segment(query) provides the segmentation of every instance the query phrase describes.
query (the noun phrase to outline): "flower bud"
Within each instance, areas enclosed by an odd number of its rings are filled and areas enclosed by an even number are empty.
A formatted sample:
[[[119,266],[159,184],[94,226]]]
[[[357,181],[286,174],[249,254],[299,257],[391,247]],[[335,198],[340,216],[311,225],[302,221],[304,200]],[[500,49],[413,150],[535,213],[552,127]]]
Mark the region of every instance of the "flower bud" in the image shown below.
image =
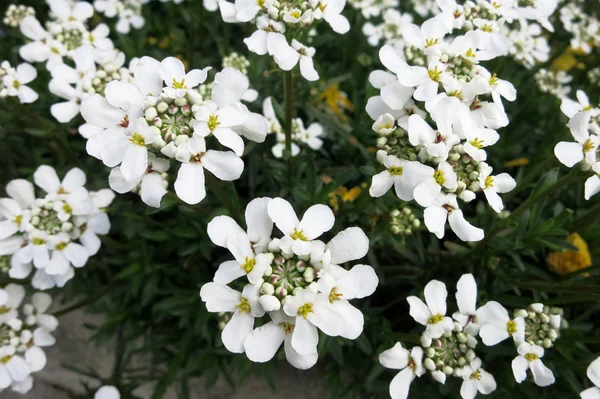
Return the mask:
[[[158,113],[156,109],[157,108],[151,107],[147,109],[144,112],[145,119],[148,121],[152,121],[157,117]]]
[[[169,105],[165,102],[159,102],[156,107],[156,110],[161,114],[165,113],[169,107]]]
[[[280,297],[285,297],[288,293],[286,289],[282,286],[276,287],[275,294]]]
[[[310,283],[311,282],[314,280],[315,276],[314,269],[311,267],[307,267],[303,274],[303,277],[305,281]]]
[[[261,289],[264,294],[269,295],[273,295],[275,291],[273,285],[267,282],[266,282],[262,284]]]
[[[514,312],[514,316],[515,318],[518,317],[526,318],[528,315],[526,310],[522,309],[519,309]]]
[[[281,303],[275,296],[269,295],[263,295],[259,298],[259,302],[264,309],[264,310],[268,312],[275,311],[279,310],[281,307]]]
[[[271,266],[269,266],[265,271],[263,275],[263,276],[268,277],[272,275],[273,270]]]
[[[305,261],[301,260],[300,260],[296,263],[295,267],[298,272],[303,273],[306,269],[307,265]]]
[[[547,349],[552,347],[552,342],[549,338],[545,338],[543,341],[543,342],[542,346]]]
[[[436,353],[435,349],[431,347],[427,348],[426,348],[424,352],[427,357],[430,358],[434,357]]]
[[[174,104],[178,107],[181,107],[188,104],[188,102],[186,98],[184,97],[179,97],[174,100]]]
[[[470,363],[476,357],[475,352],[472,350],[468,350],[466,354],[466,358]]]
[[[460,332],[456,334],[458,341],[464,344],[467,342],[467,335],[465,333],[461,332]]]
[[[423,361],[423,364],[426,369],[430,371],[434,371],[436,368],[435,364],[432,359],[428,357]]]
[[[454,371],[454,369],[452,367],[448,366],[444,366],[442,369],[443,373],[449,376],[450,374],[451,376]]]

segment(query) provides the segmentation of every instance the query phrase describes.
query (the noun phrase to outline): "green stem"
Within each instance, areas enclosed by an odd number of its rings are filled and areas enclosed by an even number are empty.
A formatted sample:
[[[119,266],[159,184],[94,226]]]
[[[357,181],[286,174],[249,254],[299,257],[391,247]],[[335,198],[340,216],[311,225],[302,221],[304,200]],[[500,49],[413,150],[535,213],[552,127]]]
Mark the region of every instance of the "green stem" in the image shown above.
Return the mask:
[[[575,232],[582,232],[586,230],[590,226],[600,217],[600,202],[588,210],[584,215],[576,220],[573,225],[568,231]]]
[[[293,78],[292,71],[284,71],[284,90],[285,112],[284,130],[285,132],[285,149],[287,154],[288,160],[288,166],[290,178],[292,174],[291,160],[292,146],[292,130],[293,108]]]
[[[108,284],[103,290],[95,294],[89,296],[85,298],[81,301],[65,308],[59,310],[53,313],[53,316],[59,317],[86,306],[93,303],[101,298],[105,295],[112,289],[113,283]]]

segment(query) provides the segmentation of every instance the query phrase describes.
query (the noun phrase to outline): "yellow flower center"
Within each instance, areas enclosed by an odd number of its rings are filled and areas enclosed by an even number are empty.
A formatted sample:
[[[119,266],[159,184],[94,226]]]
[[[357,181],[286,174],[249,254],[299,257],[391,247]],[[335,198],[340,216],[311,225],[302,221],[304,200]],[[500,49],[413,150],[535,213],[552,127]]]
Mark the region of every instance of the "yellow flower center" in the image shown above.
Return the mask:
[[[435,324],[439,323],[443,320],[444,316],[443,315],[438,313],[439,314],[432,315],[428,321],[428,324]]]
[[[5,356],[1,358],[0,357],[0,362],[4,364],[7,364],[12,358],[12,356],[8,355]]]
[[[532,362],[539,359],[539,358],[536,354],[532,353],[527,353],[524,357],[530,362]]]
[[[452,96],[457,98],[461,100],[462,100],[463,96],[462,95],[462,91],[458,90],[455,90],[447,94],[450,96]]]
[[[484,146],[484,141],[476,137],[471,142],[470,140],[470,144],[474,147],[478,149],[482,149]]]
[[[303,317],[306,319],[309,314],[314,312],[314,305],[311,303],[306,303],[298,309],[298,315]]]
[[[583,111],[588,111],[593,109],[593,106],[591,105],[586,106],[584,109],[583,107]]]
[[[65,203],[63,206],[63,211],[68,214],[72,214],[72,208],[69,204]]]
[[[67,242],[61,242],[59,243],[55,246],[56,250],[61,251],[65,249],[68,244]]]
[[[285,322],[283,324],[285,334],[288,335],[289,335],[293,332],[294,326],[292,324]]]
[[[2,315],[8,313],[11,309],[5,306],[1,306],[0,309],[0,315]]]
[[[492,28],[489,24],[485,24],[485,25],[481,27],[481,30],[485,32],[491,33],[492,32]]]
[[[327,4],[320,3],[319,6],[320,9],[323,13],[327,7]]]
[[[591,140],[592,139],[587,139],[583,145],[583,149],[582,150],[584,154],[594,149],[594,145]]]
[[[59,50],[55,47],[52,47],[51,50],[53,53],[58,54],[59,54]]]
[[[476,58],[476,53],[470,48],[469,48],[466,53],[466,57],[471,58]]]
[[[290,16],[292,16],[292,17],[297,19],[300,18],[301,14],[302,13],[298,10],[293,10],[295,11],[290,12]]]
[[[340,300],[343,295],[342,293],[338,293],[337,291],[337,287],[335,287],[330,291],[329,298],[329,302],[332,303],[338,300]]]
[[[137,145],[142,146],[146,146],[145,141],[142,135],[138,134],[139,133],[134,133],[132,137],[128,139],[130,140],[129,141]]]
[[[515,321],[511,320],[510,319],[507,323],[507,332],[511,335],[515,334],[517,331],[517,325]]]
[[[473,380],[480,380],[481,378],[481,373],[480,369],[477,369],[476,371],[471,374],[469,378]]]
[[[428,48],[434,45],[438,44],[439,40],[440,39],[434,38],[436,39],[431,38],[427,38],[426,41],[425,48]]]
[[[257,0],[257,5],[262,8],[264,7],[265,1],[266,0]]]
[[[43,245],[47,242],[43,239],[38,237],[32,239],[32,244],[35,245]]]
[[[63,186],[60,186],[57,192],[59,194],[68,194],[68,193]]]
[[[245,273],[250,273],[253,269],[256,264],[256,263],[255,259],[252,259],[248,257],[245,258],[245,263],[241,265],[241,268],[245,270],[247,272]]]
[[[308,240],[303,231],[303,230],[298,231],[295,227],[294,230],[290,237],[295,240],[308,241]]]
[[[442,184],[446,181],[445,180],[443,172],[438,170],[439,171],[435,171],[433,176],[435,180],[439,185],[444,185]]]
[[[487,176],[485,180],[485,187],[487,188],[492,187],[494,182],[494,178],[491,176]]]
[[[403,174],[403,168],[398,166],[396,167],[390,167],[388,170],[391,175],[399,176]]]
[[[21,222],[22,224],[23,215],[16,215],[13,221],[16,224],[20,226]]]
[[[432,70],[428,70],[428,74],[432,81],[433,80],[435,82],[439,82],[442,72],[443,71],[439,70],[437,66]]]
[[[221,124],[217,115],[211,115],[209,118],[208,122],[207,122],[209,130],[213,131],[216,128]]]
[[[185,78],[184,78],[179,81],[178,81],[174,78],[173,77],[172,84],[172,88],[177,89],[187,89],[187,87],[185,84]]]
[[[240,313],[244,313],[245,312],[250,313],[251,309],[249,302],[245,298],[241,298],[241,301],[236,307]]]
[[[489,84],[492,86],[494,86],[498,83],[499,79],[498,80],[497,76],[495,72],[490,78],[489,80]]]
[[[18,80],[14,80],[13,83],[14,84],[12,84],[15,89],[19,89],[21,85],[19,81]]]

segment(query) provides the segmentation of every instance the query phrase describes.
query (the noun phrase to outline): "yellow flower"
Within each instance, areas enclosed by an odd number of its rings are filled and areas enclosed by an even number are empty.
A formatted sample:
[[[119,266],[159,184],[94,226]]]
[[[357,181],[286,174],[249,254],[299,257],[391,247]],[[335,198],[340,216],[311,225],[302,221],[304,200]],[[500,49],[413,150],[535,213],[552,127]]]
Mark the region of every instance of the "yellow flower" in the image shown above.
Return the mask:
[[[591,258],[587,244],[579,234],[573,233],[567,237],[567,241],[578,249],[577,251],[567,250],[560,252],[552,252],[547,256],[546,261],[548,268],[552,271],[558,274],[567,274],[591,266]]]
[[[339,88],[339,84],[335,83],[328,86],[319,94],[315,102],[322,102],[336,115],[342,119],[346,119],[344,112],[347,110],[351,112],[355,109],[352,103],[347,97],[346,93],[342,92]]]
[[[572,47],[568,47],[561,55],[554,60],[552,65],[553,69],[557,70],[568,71],[575,67],[579,69],[585,69],[585,64],[577,60],[576,56],[587,55],[580,49],[573,49]]]
[[[362,188],[358,186],[354,187],[349,190],[344,186],[341,186],[334,191],[329,193],[330,201],[331,206],[333,207],[335,211],[339,210],[339,201],[338,197],[342,199],[343,202],[352,202],[361,194]]]
[[[529,163],[529,159],[525,158],[518,158],[510,161],[505,162],[504,165],[507,168],[523,166],[527,165]]]

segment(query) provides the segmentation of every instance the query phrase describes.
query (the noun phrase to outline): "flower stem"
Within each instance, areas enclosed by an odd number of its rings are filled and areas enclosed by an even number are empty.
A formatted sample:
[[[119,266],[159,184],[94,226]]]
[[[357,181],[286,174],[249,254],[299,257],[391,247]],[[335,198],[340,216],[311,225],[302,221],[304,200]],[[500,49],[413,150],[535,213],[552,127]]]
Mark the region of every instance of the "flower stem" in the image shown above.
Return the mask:
[[[217,179],[210,173],[206,173],[205,178],[206,184],[211,188],[211,192],[215,193],[221,202],[224,207],[228,209],[234,219],[240,221],[244,221],[244,216],[236,204],[237,198],[237,193],[233,197],[235,201],[232,199],[232,195],[227,193],[223,188]],[[235,191],[235,184],[234,189]]]
[[[93,303],[101,298],[105,295],[112,289],[113,283],[110,283],[102,290],[85,298],[81,301],[65,308],[59,310],[53,313],[53,316],[59,317],[86,306]]]
[[[284,90],[285,112],[284,130],[285,132],[285,149],[288,159],[288,170],[290,179],[291,181],[292,171],[291,157],[292,151],[292,129],[293,107],[293,76],[292,71],[284,71]]]

